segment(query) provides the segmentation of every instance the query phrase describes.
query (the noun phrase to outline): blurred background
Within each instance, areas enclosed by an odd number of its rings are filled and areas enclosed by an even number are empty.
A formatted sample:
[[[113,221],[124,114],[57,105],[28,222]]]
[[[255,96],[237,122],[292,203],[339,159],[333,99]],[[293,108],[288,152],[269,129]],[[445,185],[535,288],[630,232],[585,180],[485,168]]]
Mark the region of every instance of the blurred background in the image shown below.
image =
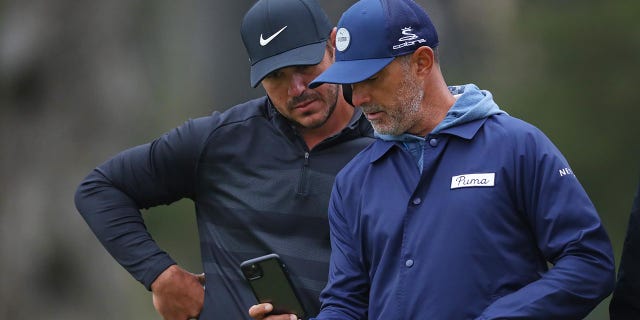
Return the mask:
[[[0,0],[0,319],[158,319],[149,292],[112,259],[90,231],[73,205],[73,195],[78,184],[91,169],[121,150],[149,141],[189,119],[209,114],[263,94],[262,88],[250,89],[248,61],[239,33],[240,21],[254,0],[216,1],[120,0],[100,1],[42,0]],[[441,66],[449,84],[473,83],[492,92],[500,108],[541,128],[563,152],[597,208],[610,235],[618,263],[633,197],[640,175],[640,99],[637,76],[640,71],[640,1],[418,0],[428,11],[439,30]],[[149,229],[161,246],[191,272],[201,272],[198,241],[192,203],[185,201],[143,212]],[[319,0],[334,23],[354,1]],[[607,319],[608,298],[587,319]]]

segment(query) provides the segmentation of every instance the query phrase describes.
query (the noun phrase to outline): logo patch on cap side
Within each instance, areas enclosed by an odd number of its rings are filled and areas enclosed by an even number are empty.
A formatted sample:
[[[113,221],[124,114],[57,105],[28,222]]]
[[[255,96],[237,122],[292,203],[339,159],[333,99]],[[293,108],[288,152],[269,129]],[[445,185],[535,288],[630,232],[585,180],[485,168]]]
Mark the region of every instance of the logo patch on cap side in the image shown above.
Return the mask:
[[[336,49],[341,52],[345,50],[349,47],[350,43],[350,34],[348,30],[344,28],[341,28],[337,30],[336,37]]]
[[[417,43],[426,43],[426,39],[418,39],[418,36],[411,32],[414,30],[410,27],[406,27],[401,29],[401,32],[404,36],[398,39],[399,44],[393,46],[393,49],[396,50],[404,47],[411,46]]]

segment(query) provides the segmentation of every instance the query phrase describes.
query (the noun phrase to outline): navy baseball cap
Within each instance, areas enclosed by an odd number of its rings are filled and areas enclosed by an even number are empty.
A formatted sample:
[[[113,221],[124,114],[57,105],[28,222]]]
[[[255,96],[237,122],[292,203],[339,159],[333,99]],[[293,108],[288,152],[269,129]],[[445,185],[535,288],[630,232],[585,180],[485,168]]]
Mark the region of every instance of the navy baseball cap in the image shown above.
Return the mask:
[[[435,28],[425,10],[412,0],[360,0],[344,12],[337,26],[336,43],[336,62],[311,82],[309,86],[313,88],[325,83],[351,84],[366,80],[387,66],[395,57],[411,53],[422,46],[437,47],[438,43],[438,36]]]
[[[251,87],[256,87],[264,77],[273,71],[281,68],[296,65],[311,65],[318,64],[324,56],[326,45],[332,26],[326,14],[315,0],[258,0],[244,16],[241,27],[241,35],[249,57],[251,67],[250,76]]]

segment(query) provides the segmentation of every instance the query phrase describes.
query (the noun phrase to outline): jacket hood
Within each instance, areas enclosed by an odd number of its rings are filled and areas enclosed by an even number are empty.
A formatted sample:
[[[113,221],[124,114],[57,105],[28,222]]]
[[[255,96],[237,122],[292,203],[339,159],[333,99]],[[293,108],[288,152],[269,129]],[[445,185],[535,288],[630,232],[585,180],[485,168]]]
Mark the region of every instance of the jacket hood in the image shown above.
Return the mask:
[[[452,94],[457,97],[456,101],[440,124],[432,131],[433,135],[445,129],[453,127],[476,120],[484,118],[497,114],[504,113],[494,101],[491,93],[486,90],[481,90],[474,84],[469,84],[458,86],[450,86],[449,89]]]

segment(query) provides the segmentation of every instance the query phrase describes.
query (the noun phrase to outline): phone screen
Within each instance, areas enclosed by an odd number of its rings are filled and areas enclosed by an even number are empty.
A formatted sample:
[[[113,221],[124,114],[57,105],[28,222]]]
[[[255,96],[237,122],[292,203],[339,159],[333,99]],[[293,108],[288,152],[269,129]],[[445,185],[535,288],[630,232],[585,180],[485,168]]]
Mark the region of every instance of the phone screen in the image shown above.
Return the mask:
[[[277,254],[271,254],[246,261],[240,265],[244,276],[250,285],[259,303],[270,303],[275,307],[271,314],[295,314],[300,318],[306,318],[306,313],[289,278],[285,265],[282,263]]]

